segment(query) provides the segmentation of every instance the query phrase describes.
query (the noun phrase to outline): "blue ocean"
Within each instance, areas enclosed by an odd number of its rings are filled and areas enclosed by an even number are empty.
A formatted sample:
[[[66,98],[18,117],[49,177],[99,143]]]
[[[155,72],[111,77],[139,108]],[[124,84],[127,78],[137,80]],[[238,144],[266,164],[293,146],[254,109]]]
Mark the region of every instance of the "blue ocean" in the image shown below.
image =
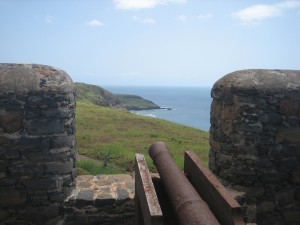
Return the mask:
[[[159,118],[171,121],[176,123],[186,125],[203,130],[208,131],[210,126],[210,106],[212,100],[210,96],[211,87],[139,87],[117,86],[109,86],[104,88],[115,94],[131,94],[138,95],[148,100],[152,101],[164,109],[147,110],[139,111],[135,111],[134,113],[152,117]]]

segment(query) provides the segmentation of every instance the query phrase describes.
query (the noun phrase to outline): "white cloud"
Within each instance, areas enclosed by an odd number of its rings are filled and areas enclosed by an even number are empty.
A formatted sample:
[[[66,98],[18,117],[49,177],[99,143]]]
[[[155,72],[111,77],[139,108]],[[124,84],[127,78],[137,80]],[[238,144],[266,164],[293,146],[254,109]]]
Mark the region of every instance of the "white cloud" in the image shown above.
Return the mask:
[[[149,8],[153,8],[159,5],[178,4],[183,4],[187,2],[187,0],[114,0],[114,2],[116,6],[116,8],[124,10],[135,10]]]
[[[188,20],[187,16],[183,15],[179,15],[181,16],[178,16],[179,21],[184,22],[186,22]]]
[[[95,27],[100,27],[104,25],[102,22],[96,19],[91,20],[87,21],[86,25],[88,26]]]
[[[45,22],[48,23],[54,23],[55,18],[53,16],[47,15],[45,18]]]
[[[198,19],[203,20],[209,20],[215,17],[214,16],[212,13],[207,13],[205,14],[199,14],[197,17]]]
[[[136,21],[140,23],[149,24],[154,24],[156,23],[155,19],[151,18],[142,18],[137,16],[133,16],[132,18],[135,22]]]
[[[256,23],[268,18],[277,17],[282,15],[285,10],[293,9],[299,7],[300,7],[300,1],[291,0],[287,0],[280,3],[274,4],[262,4],[254,5],[239,11],[232,14],[233,17],[238,19],[247,24]]]

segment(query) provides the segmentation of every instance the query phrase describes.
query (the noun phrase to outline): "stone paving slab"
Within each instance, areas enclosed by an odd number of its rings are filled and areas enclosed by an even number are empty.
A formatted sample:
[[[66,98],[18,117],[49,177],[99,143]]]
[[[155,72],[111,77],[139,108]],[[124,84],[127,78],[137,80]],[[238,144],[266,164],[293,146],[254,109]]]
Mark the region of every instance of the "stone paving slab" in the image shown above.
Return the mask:
[[[131,175],[123,174],[119,174],[117,175],[98,175],[94,176],[90,175],[84,175],[76,177],[75,188],[64,202],[65,216],[65,225],[88,224],[110,224],[119,225],[134,224],[134,180]]]
[[[65,204],[71,203],[71,202],[78,206],[83,205],[100,205],[113,202],[116,203],[128,199],[134,199],[134,180],[130,175],[122,174],[117,175],[96,175],[98,176],[87,175],[77,176],[75,183],[75,188],[67,199],[66,198]]]

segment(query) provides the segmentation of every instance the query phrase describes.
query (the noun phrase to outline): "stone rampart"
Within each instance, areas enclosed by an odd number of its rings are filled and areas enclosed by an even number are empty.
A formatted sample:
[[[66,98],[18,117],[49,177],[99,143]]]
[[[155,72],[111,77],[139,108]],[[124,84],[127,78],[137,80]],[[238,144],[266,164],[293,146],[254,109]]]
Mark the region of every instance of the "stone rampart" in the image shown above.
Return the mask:
[[[279,225],[290,224],[300,224],[300,93],[300,71],[260,70],[245,70],[228,74],[216,82],[211,92],[213,99],[211,107],[210,152],[210,169],[229,186],[233,189],[245,193],[239,200],[244,207],[244,216],[247,222],[256,222],[260,225],[270,224]]]
[[[63,71],[52,67],[39,65],[9,64],[0,64],[0,190],[0,224],[9,225],[28,224],[55,224],[62,214],[62,203],[71,190],[75,176],[75,99],[72,79]]]

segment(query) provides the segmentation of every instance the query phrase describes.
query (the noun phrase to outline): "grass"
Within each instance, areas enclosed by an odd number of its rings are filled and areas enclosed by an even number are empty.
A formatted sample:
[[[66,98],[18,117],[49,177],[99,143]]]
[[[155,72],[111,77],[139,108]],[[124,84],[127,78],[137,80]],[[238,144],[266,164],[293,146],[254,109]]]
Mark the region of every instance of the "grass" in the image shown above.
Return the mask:
[[[101,161],[97,161],[88,159],[84,159],[77,162],[77,167],[80,168],[79,171],[80,174],[85,175],[90,174],[88,175],[106,174],[112,174],[119,173],[120,171],[110,167],[105,167]]]
[[[141,153],[145,155],[150,170],[155,170],[147,151],[151,144],[158,141],[164,141],[168,146],[170,151],[178,165],[183,169],[183,153],[187,150],[192,150],[201,158],[206,166],[208,163],[208,155],[209,145],[207,132],[185,126],[180,125],[160,119],[152,118],[134,114],[124,110],[107,107],[97,106],[87,102],[77,101],[77,113],[76,117],[77,131],[77,151],[78,153],[100,161],[98,165],[91,161],[87,162],[77,162],[78,167],[93,174],[96,173],[115,173],[117,172],[124,173],[132,171],[134,166],[134,157],[136,153]],[[106,166],[103,166],[104,161]]]

